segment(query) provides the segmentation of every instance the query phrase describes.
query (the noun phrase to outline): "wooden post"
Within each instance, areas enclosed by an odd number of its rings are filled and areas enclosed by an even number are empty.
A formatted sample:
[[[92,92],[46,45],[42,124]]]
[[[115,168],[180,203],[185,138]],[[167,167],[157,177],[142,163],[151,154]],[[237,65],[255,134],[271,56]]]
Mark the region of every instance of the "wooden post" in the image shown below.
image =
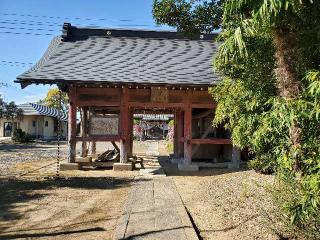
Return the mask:
[[[96,153],[96,143],[97,142],[93,141],[91,143],[91,155],[95,155]]]
[[[233,163],[229,164],[229,168],[234,168],[236,169],[240,167],[241,156],[241,152],[239,148],[235,146],[232,146],[232,157],[231,162]]]
[[[187,96],[185,104],[184,119],[184,163],[187,164],[191,164],[192,160],[192,142],[191,144],[192,136],[192,116],[191,97],[191,90],[187,90]]]
[[[68,127],[68,145],[69,149],[68,160],[69,163],[73,163],[75,162],[76,152],[76,113],[77,109],[76,102],[76,88],[74,87],[70,87],[69,90],[69,108]]]
[[[178,151],[180,140],[178,136],[178,112],[179,111],[175,110],[174,115],[174,133],[173,142],[174,156],[175,158],[179,158],[178,153]]]
[[[183,158],[184,156],[184,143],[183,143],[180,141],[183,136],[184,132],[184,124],[183,120],[184,116],[184,112],[180,109],[177,109],[175,113],[174,135],[174,154],[175,158]]]
[[[177,118],[178,124],[177,134],[178,140],[178,158],[183,158],[184,156],[184,143],[179,140],[184,136],[184,113],[180,108],[178,114],[178,120]]]
[[[133,119],[134,121],[133,116],[133,110],[131,109],[129,109],[129,114],[128,119],[129,117],[128,126],[128,135],[129,137],[128,142],[129,140],[128,149],[128,157],[132,157],[133,155]]]
[[[88,114],[88,108],[86,107],[82,107],[81,112],[81,135],[82,137],[86,137],[88,136],[87,132]],[[81,156],[82,157],[87,157],[88,153],[88,145],[86,141],[82,141]]]
[[[128,121],[129,117],[128,98],[128,89],[123,87],[122,92],[120,110],[120,132],[121,136],[120,143],[120,163],[127,163],[128,159],[128,150],[129,142],[128,129],[129,125]]]

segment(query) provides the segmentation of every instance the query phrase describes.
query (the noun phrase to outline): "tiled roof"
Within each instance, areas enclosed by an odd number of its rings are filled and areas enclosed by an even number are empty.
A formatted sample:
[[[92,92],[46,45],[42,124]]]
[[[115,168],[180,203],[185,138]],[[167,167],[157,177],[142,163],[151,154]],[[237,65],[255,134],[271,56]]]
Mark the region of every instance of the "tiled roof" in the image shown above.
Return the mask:
[[[64,34],[60,37],[55,37],[42,58],[34,67],[17,77],[17,82],[28,84],[31,83],[47,83],[51,84],[60,82],[65,83],[93,83],[152,85],[202,86],[207,86],[215,84],[219,81],[219,77],[213,73],[212,64],[213,55],[217,52],[217,43],[214,42],[215,35],[200,35],[191,39],[187,39],[180,34],[175,32],[163,32],[130,30],[98,29],[89,29],[77,28],[70,25],[65,25]]]
[[[62,119],[60,120],[67,121],[68,118],[66,114],[60,111],[60,115],[58,109],[52,108],[45,106],[33,103],[26,103],[24,104],[18,105],[18,109],[19,108],[23,110],[23,115],[29,116],[34,115],[41,116],[48,116],[58,118],[58,117]]]

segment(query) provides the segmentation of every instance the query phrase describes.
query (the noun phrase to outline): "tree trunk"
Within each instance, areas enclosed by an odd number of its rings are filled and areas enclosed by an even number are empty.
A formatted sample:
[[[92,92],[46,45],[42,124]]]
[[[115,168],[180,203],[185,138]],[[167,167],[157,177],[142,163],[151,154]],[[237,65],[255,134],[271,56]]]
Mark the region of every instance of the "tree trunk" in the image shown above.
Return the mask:
[[[283,28],[278,28],[273,31],[273,39],[276,50],[275,54],[277,67],[275,71],[277,81],[278,93],[279,96],[287,100],[291,100],[298,99],[301,93],[301,81],[299,80],[298,73],[296,67],[295,39],[294,34],[287,29]],[[301,129],[298,122],[294,121],[292,124],[290,131],[290,136],[292,144],[295,149],[301,149]],[[299,156],[296,156],[294,162],[294,169],[298,172],[301,168],[301,162]]]

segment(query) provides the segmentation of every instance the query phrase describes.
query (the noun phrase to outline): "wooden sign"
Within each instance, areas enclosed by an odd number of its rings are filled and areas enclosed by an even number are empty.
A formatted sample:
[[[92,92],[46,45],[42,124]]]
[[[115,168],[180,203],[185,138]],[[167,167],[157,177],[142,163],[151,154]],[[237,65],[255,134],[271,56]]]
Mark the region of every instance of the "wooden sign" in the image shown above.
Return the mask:
[[[169,90],[167,88],[163,87],[151,87],[151,102],[163,103],[167,103],[169,98]]]
[[[119,119],[118,115],[110,115],[106,116],[92,116],[89,125],[89,131],[91,136],[101,136],[118,135],[119,133]]]

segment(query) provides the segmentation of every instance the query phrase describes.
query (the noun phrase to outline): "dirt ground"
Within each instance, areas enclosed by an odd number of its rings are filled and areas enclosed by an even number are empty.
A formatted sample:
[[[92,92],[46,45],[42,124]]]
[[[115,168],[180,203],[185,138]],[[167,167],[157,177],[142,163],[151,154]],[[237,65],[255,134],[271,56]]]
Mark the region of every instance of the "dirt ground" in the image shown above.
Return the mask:
[[[80,171],[72,171],[60,172],[60,178],[55,180],[56,166],[55,162],[56,152],[56,147],[54,143],[34,143],[30,145],[4,143],[0,145],[0,158],[1,170],[0,187],[1,191],[0,198],[0,239],[77,239],[81,240],[102,239],[111,239],[116,223],[122,212],[122,208],[132,181],[137,172],[114,172],[110,170]],[[66,147],[62,145],[62,156],[66,154]],[[26,174],[16,178],[12,178],[13,175]]]
[[[9,143],[0,143],[0,185],[1,189],[0,202],[0,239],[110,239],[119,217],[131,183],[137,171],[123,173],[110,170],[78,171],[62,172],[59,180],[52,179],[56,171],[55,159],[56,153],[56,143],[34,143],[30,145],[16,145]],[[165,167],[167,173],[174,181],[183,201],[203,239],[217,240],[224,239],[279,239],[270,229],[264,215],[272,208],[270,197],[264,187],[272,184],[274,177],[258,174],[251,170],[241,169],[237,171],[232,171],[225,169],[202,169],[198,172],[186,175],[179,173],[171,163],[166,162],[161,164]],[[134,142],[134,151],[140,155],[167,155],[166,141]],[[98,146],[98,152],[111,147],[104,144]],[[61,151],[64,159],[67,151],[65,143]],[[24,175],[13,180],[11,176],[19,174]],[[53,165],[44,168],[48,163]]]
[[[208,171],[202,176],[182,177],[174,177],[175,182],[179,192],[187,208],[200,232],[201,238],[214,240],[231,239],[279,239],[269,228],[266,218],[269,209],[273,208],[269,197],[265,190],[261,185],[265,185],[271,183],[273,177],[258,174],[253,171],[232,172],[212,170],[210,176],[205,176]]]

